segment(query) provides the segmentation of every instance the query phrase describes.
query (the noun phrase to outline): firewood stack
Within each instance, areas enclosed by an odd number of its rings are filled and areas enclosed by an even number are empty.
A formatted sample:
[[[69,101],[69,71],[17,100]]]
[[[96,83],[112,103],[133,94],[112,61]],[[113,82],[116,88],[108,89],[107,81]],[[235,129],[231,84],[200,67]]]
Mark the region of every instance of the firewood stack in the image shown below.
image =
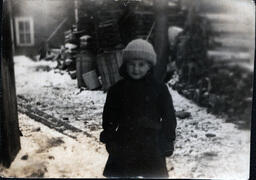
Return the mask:
[[[146,6],[145,4],[141,3],[139,4],[138,4],[132,9],[134,9],[134,13],[136,17],[136,25],[135,25],[137,30],[135,31],[135,35],[136,37],[141,36],[147,36],[154,22],[154,15],[153,6],[149,5]]]
[[[78,5],[79,9],[78,13],[79,13],[78,31],[82,30],[86,31],[85,35],[89,35],[96,40],[97,46],[97,52],[102,52],[112,50],[119,50],[123,48],[127,43],[133,39],[137,38],[141,38],[146,39],[154,23],[155,14],[154,9],[154,5],[152,0],[144,0],[140,1],[134,0],[125,1],[121,0],[117,1],[113,0],[102,0],[94,1],[90,0],[86,1],[80,0]],[[179,6],[178,1],[173,0],[168,8],[168,12],[169,25],[176,25],[182,27],[185,17],[184,13]],[[149,40],[149,41],[153,42],[154,32],[154,28]]]
[[[79,6],[78,15],[77,29],[78,31],[82,31],[84,32],[83,35],[88,35],[93,38],[91,39],[96,39],[97,35],[96,30],[96,26],[97,20],[96,15],[98,10],[96,6],[95,7],[95,2],[91,0],[86,1],[82,0],[81,0],[79,1],[78,2],[78,8]]]
[[[119,28],[124,45],[125,45],[130,41],[133,39],[137,38],[141,38],[146,39],[147,36],[154,22],[154,13],[153,9],[152,4],[146,4],[142,2],[134,1],[132,1],[125,5],[123,4],[120,5],[123,10],[123,13],[118,22],[119,24]]]
[[[182,9],[181,4],[180,6],[180,1],[178,0],[173,0],[168,3],[169,4],[168,8],[167,12],[168,10],[168,26],[173,26],[184,27],[186,20],[188,11],[186,9]]]
[[[78,53],[79,47],[79,36],[80,36],[84,33],[82,32],[78,32],[77,30],[77,26],[75,25],[73,25],[71,29],[67,31],[64,32],[65,39],[64,44],[60,50],[60,52],[56,55],[57,56],[53,59],[57,61],[57,68],[61,70],[67,70],[72,79],[75,79],[76,77],[76,57]]]
[[[77,50],[79,51],[83,50],[88,51],[97,56],[97,68],[103,83],[103,89],[107,90],[109,86],[116,82],[120,77],[118,73],[118,69],[122,61],[121,56],[121,51],[132,39],[139,38],[147,39],[153,43],[154,41],[154,29],[155,19],[154,0],[97,0],[78,0],[78,19],[76,31],[69,31],[65,33],[65,41],[78,46]],[[169,17],[173,19],[171,25],[173,25],[180,20],[175,21],[177,12],[181,9],[175,4],[179,1],[172,0],[175,1],[174,6],[169,6],[171,12],[175,12]],[[86,35],[91,37],[85,49],[77,42],[82,35]],[[68,59],[75,59],[71,51],[65,55],[70,57]]]
[[[98,28],[98,40],[99,52],[104,51],[112,50],[116,48],[117,46],[121,44],[121,38],[119,33],[118,26],[115,20],[111,19],[99,23]]]
[[[89,35],[93,37],[96,37],[95,24],[95,20],[94,22],[95,17],[94,16],[86,15],[84,16],[79,18],[78,25],[78,31],[85,31],[84,34]]]
[[[65,43],[70,43],[78,45],[79,43],[79,38],[78,38],[76,33],[77,31],[77,26],[75,25],[73,25],[71,29],[67,31],[64,32],[65,38]]]
[[[97,11],[97,18],[98,22],[97,25],[97,29],[98,49],[99,47],[98,52],[114,50],[119,49],[123,47],[119,30],[119,27],[117,21],[117,17],[119,17],[121,13],[121,9],[118,9],[118,5],[116,2],[112,1],[103,1],[101,5],[100,3],[101,11]]]

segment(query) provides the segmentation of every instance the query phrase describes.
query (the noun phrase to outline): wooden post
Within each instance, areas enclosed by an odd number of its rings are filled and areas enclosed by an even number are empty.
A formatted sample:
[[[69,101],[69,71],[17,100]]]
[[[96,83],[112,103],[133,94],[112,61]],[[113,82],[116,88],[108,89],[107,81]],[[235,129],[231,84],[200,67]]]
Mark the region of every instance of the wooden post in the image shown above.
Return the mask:
[[[54,37],[61,27],[65,24],[68,19],[69,18],[66,18],[62,20],[55,29],[50,35],[47,39],[46,41],[47,45],[49,41]]]
[[[79,20],[78,9],[78,0],[75,0],[74,2],[75,16],[75,22],[77,25]]]
[[[155,76],[158,80],[163,81],[166,75],[166,68],[168,61],[168,52],[169,48],[168,37],[168,19],[167,15],[168,1],[166,0],[154,0],[155,16],[155,20],[156,24],[155,25],[155,33],[154,46],[157,56],[157,63],[155,69]]]
[[[17,106],[16,93],[14,72],[14,68],[12,47],[11,24],[11,1],[7,0],[4,0],[3,4],[2,33],[3,34],[1,48],[2,46],[1,59],[1,67],[0,90],[0,107],[1,111],[0,128],[0,161],[4,166],[9,167],[12,161],[13,161],[20,149],[20,134],[18,122]]]
[[[43,32],[45,40],[43,43],[42,52],[40,59],[43,58],[45,58],[47,56],[48,50],[48,44],[47,40],[48,36],[47,38],[48,34],[48,12],[47,5],[48,1],[47,3],[48,0],[44,0],[42,1],[43,5],[42,3],[43,9],[42,7],[43,11],[42,14],[43,18],[43,22],[42,22],[44,25]]]

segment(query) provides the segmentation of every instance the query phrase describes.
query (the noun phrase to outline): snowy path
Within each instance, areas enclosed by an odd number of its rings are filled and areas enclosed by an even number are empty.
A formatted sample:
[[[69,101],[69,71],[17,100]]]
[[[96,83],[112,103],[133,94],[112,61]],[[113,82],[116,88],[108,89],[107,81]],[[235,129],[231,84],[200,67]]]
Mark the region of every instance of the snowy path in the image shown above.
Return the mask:
[[[245,130],[240,130],[236,128],[234,124],[226,123],[222,119],[207,113],[206,109],[198,107],[192,102],[180,96],[177,92],[170,89],[173,99],[176,111],[184,110],[191,113],[191,117],[184,119],[178,119],[177,134],[175,149],[173,156],[167,159],[170,177],[175,178],[210,178],[233,179],[248,179],[249,173],[249,166],[250,132]],[[24,57],[15,57],[15,63],[16,85],[17,95],[22,96],[29,100],[31,105],[47,113],[72,125],[90,133],[97,137],[101,129],[101,115],[106,96],[102,91],[82,91],[81,93],[77,87],[76,80],[71,80],[67,72],[62,75],[51,70],[56,64],[52,62],[34,62]],[[106,156],[105,147],[101,145],[100,147]],[[91,171],[95,171],[92,167]]]
[[[7,177],[11,177],[24,178],[28,177],[61,178],[73,177],[74,178],[81,178],[85,177],[90,178],[103,178],[102,173],[104,167],[104,163],[107,159],[107,154],[104,149],[102,144],[100,144],[81,134],[77,134],[78,140],[73,139],[43,125],[31,119],[25,115],[19,114],[19,119],[20,129],[24,135],[21,138],[21,149],[14,161],[9,169],[4,169],[0,164],[0,176]]]

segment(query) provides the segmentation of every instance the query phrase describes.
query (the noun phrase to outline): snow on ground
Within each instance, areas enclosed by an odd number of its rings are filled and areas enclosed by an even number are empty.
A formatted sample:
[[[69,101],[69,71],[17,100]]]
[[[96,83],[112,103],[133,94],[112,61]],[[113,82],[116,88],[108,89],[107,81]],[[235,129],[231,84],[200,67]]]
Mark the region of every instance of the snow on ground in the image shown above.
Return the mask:
[[[178,119],[177,132],[177,136],[174,155],[167,160],[170,178],[207,178],[230,179],[248,179],[249,175],[250,131],[237,129],[234,124],[227,123],[222,119],[208,113],[205,108],[198,107],[191,101],[186,99],[170,88],[176,111],[184,110],[191,113],[191,117],[183,119]],[[18,95],[29,99],[31,104],[37,108],[91,134],[97,138],[101,129],[101,117],[106,95],[101,91],[79,91],[76,80],[72,80],[66,72],[57,73],[53,68],[57,65],[53,62],[33,62],[25,57],[21,56],[15,58],[16,89]],[[61,146],[50,148],[45,152],[47,156],[55,149],[60,159],[55,158],[54,163],[45,163],[47,170],[44,177],[101,177],[102,172],[107,156],[104,146],[92,138],[85,137],[80,134],[75,136],[79,137],[77,141],[71,139],[59,134],[67,139],[66,150]],[[22,176],[27,176],[27,174],[22,174],[23,169],[22,160],[20,160],[20,154],[28,152],[30,158],[37,158],[38,163],[42,161],[43,157],[35,151],[36,147],[23,144],[26,143],[32,143],[30,137],[22,137],[22,149],[9,172],[4,175],[11,176],[11,172],[17,172],[17,177]],[[45,131],[40,132],[43,140],[49,136],[51,129],[45,127]],[[40,138],[32,140],[38,146],[44,145]],[[22,131],[26,128],[26,123],[19,123]],[[24,117],[24,115],[20,115],[20,121],[25,122]],[[72,146],[76,147],[74,153],[70,152]],[[57,168],[51,168],[53,164]],[[33,120],[27,120],[26,121],[33,122]],[[64,164],[65,167],[61,168]]]
[[[107,154],[104,150],[103,145],[93,141],[90,139],[80,134],[78,140],[75,140],[57,132],[31,119],[25,115],[19,114],[19,119],[20,129],[24,135],[21,138],[21,149],[16,158],[9,169],[4,169],[0,167],[0,176],[9,177],[17,177],[21,178],[30,177],[48,177],[55,178],[74,177],[81,178],[85,177],[92,178],[102,178],[102,173],[107,156]]]
[[[46,61],[34,62],[27,58],[23,56],[19,56],[15,58],[15,59],[16,94],[24,96],[27,99],[31,100],[30,104],[46,113],[55,117],[61,119],[80,129],[87,131],[93,131],[94,134],[98,129],[100,123],[102,111],[106,96],[102,91],[80,91],[77,87],[77,80],[72,80],[69,75],[65,72],[60,72],[56,70],[51,69],[57,66],[57,62]]]
[[[224,122],[224,120],[208,113],[205,108],[201,108],[194,104],[194,103],[179,95],[176,91],[170,90],[174,101],[174,106],[176,111],[183,110],[187,111],[191,113],[191,117],[186,119],[178,119],[176,144],[174,155],[168,161],[172,162],[175,169],[170,172],[170,176],[179,177],[206,178],[231,179],[248,179],[249,175],[250,131],[240,130],[237,129],[234,124]]]

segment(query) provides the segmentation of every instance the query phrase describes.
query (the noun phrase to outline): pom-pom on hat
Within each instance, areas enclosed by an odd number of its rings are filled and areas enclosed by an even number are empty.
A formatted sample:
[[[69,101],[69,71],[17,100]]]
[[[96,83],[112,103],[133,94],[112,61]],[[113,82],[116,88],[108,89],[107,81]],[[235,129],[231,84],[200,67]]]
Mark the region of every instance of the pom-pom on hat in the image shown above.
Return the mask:
[[[152,45],[148,41],[141,39],[135,39],[130,42],[123,51],[123,62],[131,61],[141,59],[141,60],[145,60],[150,63],[150,64],[155,65],[157,60],[155,51]]]

